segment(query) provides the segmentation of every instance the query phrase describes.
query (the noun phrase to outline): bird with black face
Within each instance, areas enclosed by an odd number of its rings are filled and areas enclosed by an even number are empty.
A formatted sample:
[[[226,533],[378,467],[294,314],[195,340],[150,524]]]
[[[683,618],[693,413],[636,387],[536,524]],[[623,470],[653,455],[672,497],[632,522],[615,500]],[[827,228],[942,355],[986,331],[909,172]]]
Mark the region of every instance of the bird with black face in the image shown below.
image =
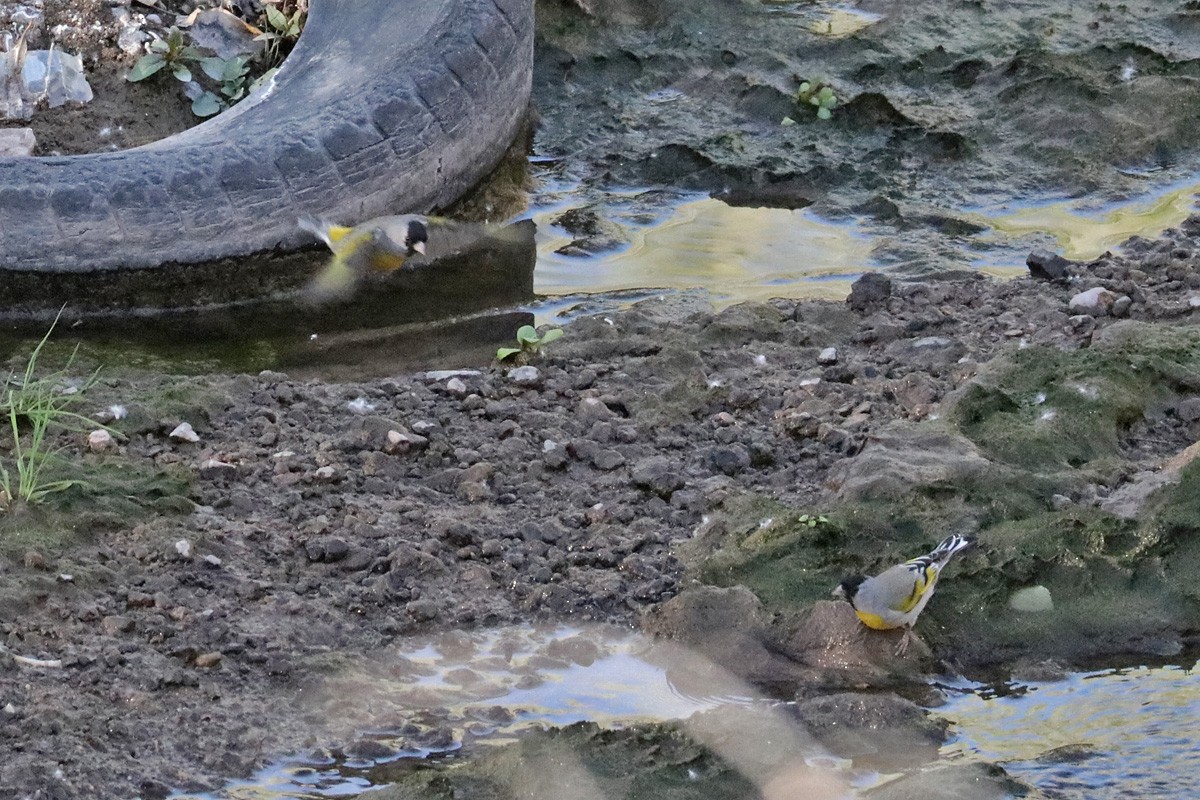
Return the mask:
[[[323,240],[334,254],[329,263],[310,283],[304,293],[309,300],[319,302],[348,297],[366,275],[386,273],[401,268],[410,257],[426,255],[429,238],[430,219],[419,215],[386,216],[371,219],[352,227],[336,225],[320,218],[306,215],[299,218],[298,226]]]
[[[868,627],[877,630],[889,630],[904,627],[904,635],[896,651],[897,657],[906,654],[912,634],[912,627],[932,596],[942,570],[954,555],[974,543],[974,537],[956,534],[946,538],[931,552],[894,566],[875,576],[853,575],[843,580],[833,591],[834,596],[845,598],[851,605],[860,621]]]

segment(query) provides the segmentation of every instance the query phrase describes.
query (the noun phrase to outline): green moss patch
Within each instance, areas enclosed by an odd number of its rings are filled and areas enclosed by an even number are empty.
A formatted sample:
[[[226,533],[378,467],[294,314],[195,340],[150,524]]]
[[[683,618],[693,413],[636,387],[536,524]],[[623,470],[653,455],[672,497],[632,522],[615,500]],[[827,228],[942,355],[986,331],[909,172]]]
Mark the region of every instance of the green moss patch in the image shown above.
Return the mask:
[[[951,417],[955,424],[991,458],[1035,473],[1100,465],[1119,456],[1122,435],[1149,407],[1179,393],[1200,391],[1200,332],[1187,328],[1124,322],[1111,326],[1092,348],[1068,352],[1049,347],[1032,347],[999,360],[986,377],[966,389],[953,406]]]
[[[133,527],[154,514],[189,514],[195,505],[187,498],[190,492],[190,478],[185,470],[163,470],[151,465],[128,460],[118,456],[73,458],[55,456],[47,466],[50,479],[74,481],[72,486],[64,491],[48,495],[43,503],[34,505],[19,504],[0,514],[0,552],[16,559],[30,547],[52,553],[106,532]]]

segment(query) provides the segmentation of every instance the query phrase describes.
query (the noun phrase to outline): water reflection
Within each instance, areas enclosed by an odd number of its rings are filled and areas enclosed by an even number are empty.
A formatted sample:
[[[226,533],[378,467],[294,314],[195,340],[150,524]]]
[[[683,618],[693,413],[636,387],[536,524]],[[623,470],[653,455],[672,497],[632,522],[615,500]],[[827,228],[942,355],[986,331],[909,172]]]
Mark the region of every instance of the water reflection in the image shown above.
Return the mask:
[[[849,764],[830,758],[792,715],[704,657],[670,642],[657,642],[619,627],[517,626],[484,631],[457,631],[404,641],[369,658],[360,658],[328,679],[307,702],[312,713],[331,722],[330,729],[352,731],[356,741],[343,749],[320,749],[269,765],[250,779],[234,782],[208,795],[176,794],[175,799],[269,800],[326,798],[358,794],[471,744],[488,747],[513,741],[520,733],[588,720],[614,730],[637,723],[683,720],[687,736],[711,749],[772,800],[783,800],[796,790],[817,792],[812,797],[845,798],[850,783],[871,783],[877,776],[848,773]],[[577,763],[576,784],[587,784],[586,770]],[[555,769],[572,769],[570,763],[559,763]]]
[[[1176,184],[1156,192],[1117,203],[1111,202],[1089,207],[1075,200],[1030,204],[1011,210],[1003,208],[969,214],[967,218],[991,229],[980,238],[982,243],[1016,246],[1038,239],[1066,258],[1076,260],[1092,259],[1119,246],[1134,235],[1151,239],[1167,228],[1177,226],[1196,210],[1196,195],[1200,190],[1200,184],[1189,182],[1183,185]],[[981,264],[986,270],[1007,278],[1025,272],[1023,260],[1015,264],[1005,258],[1008,268],[998,270],[995,260]]]
[[[876,242],[859,223],[828,221],[810,210],[735,207],[705,196],[632,191],[610,195],[602,214],[619,229],[612,233],[625,241],[589,257],[570,246],[579,239],[558,224],[564,209],[562,203],[541,207],[532,214],[538,225],[538,265],[535,274],[535,293],[549,295],[606,292],[651,288],[675,289],[708,288],[717,304],[777,297],[844,298],[854,275],[876,266],[871,254]]]
[[[1066,800],[1117,797],[1144,798],[1181,798],[1195,796],[1196,778],[1200,773],[1200,674],[1194,669],[1171,666],[1078,674],[1058,682],[1028,684],[1023,692],[990,697],[968,692],[935,711],[955,722],[956,737],[942,750],[945,758],[999,762],[1016,777],[1036,786],[1049,796]]]

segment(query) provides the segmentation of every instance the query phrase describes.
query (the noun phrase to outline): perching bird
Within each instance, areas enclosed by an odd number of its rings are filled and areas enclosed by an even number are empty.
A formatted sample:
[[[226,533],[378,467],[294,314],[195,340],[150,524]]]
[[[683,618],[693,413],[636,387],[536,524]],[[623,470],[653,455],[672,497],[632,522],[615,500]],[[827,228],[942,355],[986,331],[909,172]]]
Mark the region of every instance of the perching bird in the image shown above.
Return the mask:
[[[309,299],[320,302],[345,297],[352,293],[361,279],[371,272],[386,273],[399,268],[413,255],[425,255],[429,235],[429,219],[416,215],[390,216],[375,218],[353,227],[335,225],[323,219],[306,215],[298,219],[299,227],[312,233],[326,243],[334,255],[323,271],[314,278],[305,291]]]
[[[873,577],[854,575],[843,580],[833,592],[835,596],[843,597],[850,603],[859,619],[871,629],[886,630],[905,627],[905,632],[895,655],[902,655],[906,652],[912,633],[912,627],[933,594],[941,571],[953,555],[975,542],[973,537],[955,534],[945,539],[931,552],[892,567]]]

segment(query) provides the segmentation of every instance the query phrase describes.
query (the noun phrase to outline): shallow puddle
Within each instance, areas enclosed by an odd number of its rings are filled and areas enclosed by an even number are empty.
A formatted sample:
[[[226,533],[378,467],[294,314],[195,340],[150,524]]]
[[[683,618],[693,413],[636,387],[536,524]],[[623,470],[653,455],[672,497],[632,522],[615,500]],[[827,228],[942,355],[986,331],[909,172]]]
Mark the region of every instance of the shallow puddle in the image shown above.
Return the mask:
[[[994,689],[964,693],[933,712],[954,721],[954,737],[943,749],[944,759],[998,762],[1015,777],[1060,800],[1096,800],[1100,798],[1194,798],[1200,766],[1200,673],[1193,667],[1166,666],[1075,674],[1062,681],[1008,685],[999,695]]]
[[[704,289],[718,308],[741,301],[764,301],[774,297],[841,300],[854,280],[866,272],[890,267],[882,255],[897,234],[886,225],[861,217],[832,220],[809,208],[796,210],[732,206],[712,197],[653,189],[610,190],[597,197],[572,186],[550,184],[528,216],[537,223],[538,260],[534,275],[534,292],[545,299],[528,307],[541,321],[551,321],[547,310],[559,312],[573,308],[576,300],[595,295],[601,307],[633,302],[661,290]],[[1076,200],[1013,202],[955,212],[938,212],[985,229],[980,233],[935,241],[941,235],[928,233],[925,254],[910,252],[905,260],[914,268],[942,268],[965,264],[1004,279],[1026,274],[1025,258],[1032,248],[1049,248],[1072,260],[1090,260],[1136,236],[1152,238],[1196,212],[1195,198],[1200,186],[1191,179],[1121,201],[1089,204]],[[576,208],[591,211],[614,229],[597,236],[576,236],[562,226],[563,214]],[[585,250],[595,240],[602,243],[595,253]]]
[[[1200,189],[1200,184],[1189,180],[1121,202],[1087,203],[1077,200],[1019,203],[965,215],[969,219],[990,229],[980,236],[982,242],[1015,245],[1039,240],[1067,259],[1088,261],[1116,248],[1134,235],[1152,239],[1165,229],[1177,226],[1196,210],[1196,196]],[[1024,260],[1010,266],[1012,275],[1024,273]],[[990,257],[982,266],[993,268],[1002,265]],[[1003,271],[996,273],[1006,277],[1011,274]]]
[[[541,295],[615,292],[642,289],[707,289],[717,304],[782,297],[844,298],[853,279],[866,270],[878,268],[871,255],[874,239],[858,223],[829,221],[808,210],[734,207],[704,195],[675,195],[644,190],[608,194],[605,211],[629,242],[593,255],[565,252],[576,238],[555,223],[565,210],[562,204],[536,209],[531,217],[538,223],[538,261],[534,276],[534,292]]]
[[[797,769],[805,771],[803,780],[821,780],[844,786],[867,785],[877,780],[876,773],[850,771],[850,763],[829,757],[790,715],[703,656],[668,642],[656,642],[622,628],[595,626],[586,628],[517,626],[484,631],[455,632],[408,640],[340,671],[308,703],[360,737],[343,750],[318,749],[270,764],[248,780],[235,781],[215,793],[171,795],[176,800],[306,800],[353,795],[389,782],[418,762],[451,758],[466,745],[492,746],[511,742],[518,733],[590,720],[606,728],[693,718],[699,712],[723,709],[685,724],[689,736],[707,745],[761,786]],[[732,726],[749,724],[765,736],[759,742],[728,734]]]

